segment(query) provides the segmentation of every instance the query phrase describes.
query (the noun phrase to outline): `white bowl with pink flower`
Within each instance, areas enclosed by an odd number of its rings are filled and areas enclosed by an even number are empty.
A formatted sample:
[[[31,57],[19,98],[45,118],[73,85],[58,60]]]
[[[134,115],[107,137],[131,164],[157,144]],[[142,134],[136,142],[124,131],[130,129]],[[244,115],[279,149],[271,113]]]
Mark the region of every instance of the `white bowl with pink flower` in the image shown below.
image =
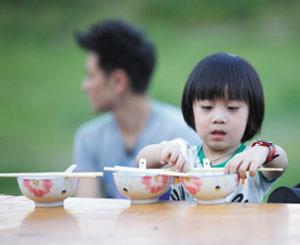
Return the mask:
[[[226,174],[219,172],[207,172],[203,173],[199,172],[197,173],[190,173],[188,177],[180,177],[180,181],[187,192],[192,196],[197,199],[199,203],[205,204],[222,203],[226,202],[226,198],[231,194],[238,188],[240,181],[239,175],[236,173],[230,174]]]
[[[114,172],[113,176],[115,184],[120,193],[127,197],[131,200],[131,203],[153,203],[158,201],[159,197],[165,193],[169,189],[172,179],[172,177],[164,175],[152,174],[137,173],[123,172]]]
[[[41,207],[48,207],[59,206],[63,205],[64,200],[73,194],[77,186],[78,178],[53,177],[18,177],[17,179],[19,187],[23,195],[35,202],[35,205]]]

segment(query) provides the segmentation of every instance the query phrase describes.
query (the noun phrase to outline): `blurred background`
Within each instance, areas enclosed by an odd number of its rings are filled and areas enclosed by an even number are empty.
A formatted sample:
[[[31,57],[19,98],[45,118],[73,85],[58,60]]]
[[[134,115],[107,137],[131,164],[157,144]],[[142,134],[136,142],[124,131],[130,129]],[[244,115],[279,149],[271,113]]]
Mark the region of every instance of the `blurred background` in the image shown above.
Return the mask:
[[[196,63],[206,55],[222,51],[233,53],[246,58],[258,71],[264,87],[266,106],[265,118],[261,134],[256,137],[273,141],[285,149],[289,158],[289,168],[272,189],[282,185],[293,186],[300,181],[300,165],[297,161],[298,141],[300,134],[299,126],[300,84],[300,2],[295,0],[213,0],[209,1],[191,0],[187,1],[167,0],[96,1],[96,0],[83,1],[75,0],[66,1],[54,0],[50,1],[30,0],[0,0],[0,7],[0,172],[51,171],[63,171],[72,161],[72,148],[74,133],[80,125],[96,116],[91,112],[84,93],[80,89],[80,84],[85,74],[84,69],[86,53],[77,47],[73,37],[75,31],[86,31],[93,23],[109,18],[120,18],[142,27],[156,46],[158,61],[149,94],[154,98],[179,106],[183,87],[188,75]],[[16,179],[8,179],[0,178],[0,193],[11,194],[20,194]]]

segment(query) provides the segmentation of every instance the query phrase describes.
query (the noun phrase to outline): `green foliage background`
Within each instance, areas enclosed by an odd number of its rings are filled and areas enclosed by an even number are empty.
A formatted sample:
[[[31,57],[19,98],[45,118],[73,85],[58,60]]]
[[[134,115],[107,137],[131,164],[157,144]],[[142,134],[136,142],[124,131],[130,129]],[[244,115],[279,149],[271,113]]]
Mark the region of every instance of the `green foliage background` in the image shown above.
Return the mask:
[[[84,76],[85,53],[77,47],[73,37],[74,31],[87,30],[92,23],[109,18],[121,18],[144,28],[150,38],[156,45],[158,62],[150,90],[151,97],[177,105],[180,104],[181,93],[187,77],[195,64],[206,55],[221,51],[237,54],[247,59],[257,70],[263,83],[266,103],[266,115],[261,135],[256,137],[270,140],[282,146],[287,152],[289,159],[289,167],[285,174],[277,181],[273,188],[283,185],[293,186],[300,181],[300,167],[297,161],[299,130],[299,105],[300,29],[299,2],[290,0],[261,1],[257,0],[235,0],[187,1],[171,0],[91,1],[67,1],[54,0],[50,1],[30,0],[1,0],[0,6],[0,172],[47,171],[63,171],[72,161],[72,149],[73,137],[77,127],[95,116],[91,112],[85,96],[80,90],[80,84]],[[0,181],[0,193],[11,194],[20,194],[16,179],[2,179]]]

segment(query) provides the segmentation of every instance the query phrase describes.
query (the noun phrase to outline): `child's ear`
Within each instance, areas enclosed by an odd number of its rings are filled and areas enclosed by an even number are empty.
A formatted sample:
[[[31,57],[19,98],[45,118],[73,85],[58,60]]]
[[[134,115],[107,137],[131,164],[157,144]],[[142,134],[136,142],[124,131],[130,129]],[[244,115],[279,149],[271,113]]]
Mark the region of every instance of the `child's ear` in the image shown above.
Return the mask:
[[[114,92],[116,95],[120,95],[124,93],[129,87],[129,79],[127,73],[122,69],[115,69],[110,75],[111,83],[113,87]]]

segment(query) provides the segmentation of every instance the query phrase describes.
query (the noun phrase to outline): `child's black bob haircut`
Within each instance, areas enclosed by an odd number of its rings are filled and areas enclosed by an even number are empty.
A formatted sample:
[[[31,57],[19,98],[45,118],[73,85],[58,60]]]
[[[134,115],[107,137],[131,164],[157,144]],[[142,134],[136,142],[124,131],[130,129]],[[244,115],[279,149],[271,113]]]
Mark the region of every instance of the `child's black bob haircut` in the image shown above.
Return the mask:
[[[196,100],[215,100],[213,99],[238,100],[243,101],[247,103],[249,110],[248,122],[243,136],[241,140],[243,143],[249,140],[260,131],[264,115],[264,98],[262,86],[259,78],[253,67],[244,59],[235,55],[224,53],[217,53],[208,56],[201,60],[193,69],[185,85],[182,98],[182,110],[185,121],[189,126],[195,130],[195,125],[193,109],[193,102]]]

